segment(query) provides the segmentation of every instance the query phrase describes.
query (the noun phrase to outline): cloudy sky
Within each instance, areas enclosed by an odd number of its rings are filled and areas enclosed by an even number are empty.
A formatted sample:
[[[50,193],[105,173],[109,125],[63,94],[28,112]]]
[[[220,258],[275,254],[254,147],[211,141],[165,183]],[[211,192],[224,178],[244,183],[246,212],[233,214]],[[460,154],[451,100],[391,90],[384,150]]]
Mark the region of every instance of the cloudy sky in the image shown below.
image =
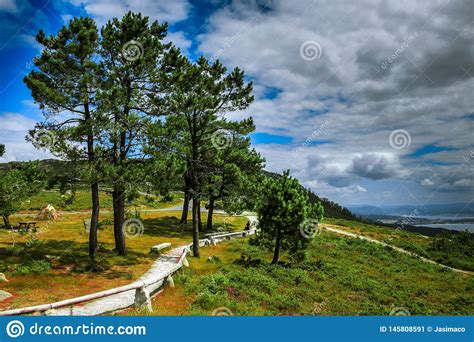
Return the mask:
[[[240,66],[254,83],[255,101],[247,111],[228,114],[232,119],[253,116],[258,130],[252,136],[253,144],[267,160],[267,169],[278,172],[288,169],[306,186],[318,193],[344,205],[371,204],[382,205],[472,202],[474,195],[474,78],[474,2],[469,0],[383,1],[366,0],[356,1],[322,0],[312,1],[242,0],[238,1],[136,0],[52,0],[48,1],[18,0],[0,0],[0,142],[6,144],[7,153],[0,161],[48,158],[47,152],[36,150],[24,140],[25,133],[42,116],[21,79],[32,69],[32,58],[41,51],[33,38],[39,28],[53,34],[73,16],[91,16],[101,25],[113,17],[120,17],[129,10],[139,11],[155,20],[166,21],[170,24],[169,39],[193,60],[200,55],[220,60],[229,68]]]

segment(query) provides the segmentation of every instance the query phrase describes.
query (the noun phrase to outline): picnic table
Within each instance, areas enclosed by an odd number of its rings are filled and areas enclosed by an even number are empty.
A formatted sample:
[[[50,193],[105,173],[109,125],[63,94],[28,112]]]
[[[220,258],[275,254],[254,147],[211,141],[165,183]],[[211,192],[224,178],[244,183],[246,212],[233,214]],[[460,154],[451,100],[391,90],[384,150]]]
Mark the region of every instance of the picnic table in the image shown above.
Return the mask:
[[[37,230],[36,222],[34,221],[30,221],[26,222],[19,222],[18,231],[21,232],[21,231],[28,232],[30,229],[34,232],[38,231]]]

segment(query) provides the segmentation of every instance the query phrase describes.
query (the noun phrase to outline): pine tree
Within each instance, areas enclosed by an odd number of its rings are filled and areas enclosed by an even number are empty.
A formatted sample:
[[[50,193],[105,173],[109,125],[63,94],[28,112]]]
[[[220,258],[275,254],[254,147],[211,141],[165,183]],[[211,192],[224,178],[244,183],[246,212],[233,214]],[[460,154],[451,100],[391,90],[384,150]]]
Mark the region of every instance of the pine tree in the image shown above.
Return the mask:
[[[289,176],[289,171],[285,171],[282,177],[275,179],[271,178],[267,178],[261,188],[261,197],[256,206],[258,215],[259,225],[261,231],[257,237],[257,240],[263,243],[274,242],[274,255],[272,263],[277,263],[280,258],[280,254],[282,249],[288,250],[293,256],[301,256],[302,254],[318,231],[318,221],[322,220],[323,212],[323,208],[320,203],[310,204],[307,191],[300,185],[297,179]]]
[[[256,186],[263,176],[262,172],[264,160],[255,150],[250,147],[250,139],[244,136],[254,130],[253,126],[240,134],[234,133],[230,144],[210,154],[209,159],[209,171],[207,174],[205,187],[208,194],[208,204],[207,227],[208,230],[212,229],[213,221],[213,214],[216,201],[220,201],[224,210],[230,213],[239,212],[245,209],[252,210],[254,203],[252,194],[255,193]]]
[[[108,116],[108,124],[105,128],[103,134],[104,143],[110,152],[110,166],[107,173],[112,178],[113,186],[114,232],[117,252],[122,255],[126,252],[124,231],[125,213],[125,202],[127,194],[137,182],[141,181],[143,174],[140,170],[140,164],[136,161],[145,157],[144,147],[146,142],[146,136],[149,124],[157,117],[165,114],[162,108],[163,96],[171,90],[171,81],[181,57],[179,51],[163,41],[167,33],[167,25],[156,22],[149,23],[148,17],[144,17],[140,14],[129,12],[120,20],[115,18],[107,23],[101,30],[101,49],[100,54],[104,70],[106,70],[105,83],[100,95],[102,103],[102,112]]]
[[[101,120],[97,111],[98,105],[97,92],[101,85],[102,70],[97,62],[97,50],[99,42],[98,31],[94,21],[89,18],[73,18],[68,25],[61,28],[56,36],[47,36],[41,30],[36,37],[37,41],[43,46],[42,54],[33,61],[37,69],[32,71],[25,77],[24,81],[30,90],[35,101],[44,112],[45,120],[37,124],[34,130],[30,131],[29,138],[37,148],[47,149],[57,156],[70,161],[87,160],[92,202],[92,210],[89,241],[89,256],[94,259],[97,248],[97,235],[99,211],[99,180],[97,174],[99,158],[98,154],[97,137]]]
[[[169,99],[169,110],[170,114],[167,118],[166,124],[169,130],[174,132],[173,137],[178,155],[182,156],[186,170],[183,177],[189,177],[185,180],[193,205],[193,255],[199,258],[200,201],[203,195],[207,195],[204,187],[206,175],[209,170],[207,155],[222,147],[222,143],[226,143],[228,135],[253,127],[252,119],[243,120],[239,122],[229,122],[222,117],[226,112],[245,109],[253,100],[251,83],[246,84],[244,80],[244,73],[236,67],[229,75],[219,61],[210,64],[204,57],[200,57],[196,63],[187,62],[182,68],[181,77],[174,84],[173,92]]]

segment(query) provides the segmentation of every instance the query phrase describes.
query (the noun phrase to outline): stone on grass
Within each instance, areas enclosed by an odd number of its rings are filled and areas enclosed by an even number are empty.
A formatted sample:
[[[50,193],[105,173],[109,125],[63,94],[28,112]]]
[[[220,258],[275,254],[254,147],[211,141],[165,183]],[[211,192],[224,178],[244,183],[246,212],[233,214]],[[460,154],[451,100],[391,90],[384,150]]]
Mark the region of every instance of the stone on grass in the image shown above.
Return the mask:
[[[12,297],[12,294],[8,293],[8,292],[0,290],[0,302],[8,298]]]
[[[0,282],[9,282],[9,281],[2,272],[1,274],[0,272]]]

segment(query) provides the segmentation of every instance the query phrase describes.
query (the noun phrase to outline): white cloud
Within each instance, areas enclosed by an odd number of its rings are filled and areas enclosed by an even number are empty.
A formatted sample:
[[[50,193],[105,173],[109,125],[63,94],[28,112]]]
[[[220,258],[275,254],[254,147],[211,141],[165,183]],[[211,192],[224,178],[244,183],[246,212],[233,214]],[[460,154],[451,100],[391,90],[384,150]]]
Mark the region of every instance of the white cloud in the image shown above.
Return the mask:
[[[421,181],[421,185],[426,186],[430,186],[434,185],[434,183],[431,179],[427,178],[426,178]]]
[[[0,158],[0,162],[31,160],[50,158],[53,156],[45,151],[35,149],[31,143],[25,140],[28,130],[34,128],[36,121],[21,114],[17,113],[0,113],[0,120],[1,123],[0,130],[1,143],[5,145],[6,151],[3,157]]]
[[[179,31],[175,32],[168,32],[168,34],[165,39],[165,42],[172,42],[176,47],[180,48],[183,53],[187,54],[188,50],[191,46],[192,42],[186,38],[183,32]]]
[[[17,9],[17,5],[15,1],[13,0],[0,0],[0,11],[15,12]]]
[[[177,0],[173,1],[159,0],[69,0],[74,6],[83,6],[86,12],[94,18],[95,18],[99,26],[103,25],[109,20],[115,17],[120,18],[129,11],[140,12],[154,20],[161,22],[167,22],[171,24],[186,19],[190,10],[191,6],[186,0]]]
[[[241,67],[254,81],[257,99],[247,111],[230,114],[235,120],[252,114],[258,131],[294,137],[294,146],[274,145],[257,147],[267,159],[270,170],[280,171],[289,168],[304,184],[318,184],[320,192],[329,197],[339,191],[352,192],[358,185],[367,190],[358,200],[374,201],[374,191],[392,193],[393,188],[407,186],[417,201],[434,200],[423,189],[429,178],[433,189],[438,189],[443,183],[454,184],[468,178],[469,166],[461,165],[474,144],[472,139],[473,121],[464,117],[474,106],[472,91],[474,84],[474,32],[467,2],[440,0],[420,3],[396,0],[388,1],[363,0],[356,3],[308,0],[295,2],[270,1],[265,9],[255,1],[235,1],[217,12],[210,18],[206,33],[199,36],[200,50],[210,59],[220,50],[220,58],[227,67]],[[410,132],[411,145],[396,151],[390,146],[389,135],[396,128]],[[307,41],[316,41],[322,48],[321,56],[309,62],[300,57],[300,47]],[[447,146],[452,150],[412,158],[413,153],[426,145]],[[460,201],[472,199],[469,188],[456,187]],[[278,88],[281,92],[272,100],[261,98],[268,88]],[[390,201],[406,202],[406,193],[401,192],[390,195]],[[224,42],[234,36],[238,36],[222,49]],[[314,146],[318,141],[330,141],[330,144]],[[445,195],[438,192],[436,200],[441,202]]]

